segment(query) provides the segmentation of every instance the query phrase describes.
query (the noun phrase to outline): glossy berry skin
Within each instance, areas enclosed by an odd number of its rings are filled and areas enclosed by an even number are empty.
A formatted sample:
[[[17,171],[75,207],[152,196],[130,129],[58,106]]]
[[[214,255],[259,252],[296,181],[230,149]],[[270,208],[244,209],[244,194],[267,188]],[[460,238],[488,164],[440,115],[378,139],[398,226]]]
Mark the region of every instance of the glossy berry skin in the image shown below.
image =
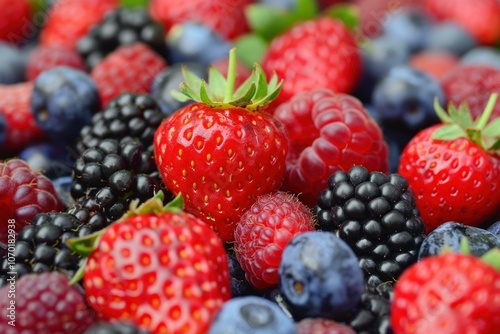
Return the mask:
[[[0,41],[0,84],[13,84],[22,82],[26,80],[25,71],[26,63],[24,59],[21,55],[21,50],[6,43]]]
[[[287,316],[279,306],[271,301],[259,296],[246,296],[232,299],[224,303],[211,325],[208,334],[239,333],[272,334],[276,333],[289,334],[295,334],[296,332],[293,320]]]
[[[83,334],[93,321],[93,316],[86,304],[83,289],[78,285],[70,285],[69,280],[64,274],[56,272],[51,273],[31,274],[22,277],[14,281],[15,287],[7,285],[0,289],[0,305],[4,311],[1,316],[0,331],[5,334],[26,333],[66,333]],[[15,289],[15,311],[8,311],[14,297],[8,295]],[[9,324],[13,319],[7,316],[13,312],[15,327]]]
[[[27,162],[31,169],[41,171],[46,176],[52,180],[59,177],[70,176],[71,174],[74,161],[71,161],[71,150],[66,147],[65,144],[56,144],[53,142],[46,141],[42,142],[38,142],[28,146],[19,152],[19,158]]]
[[[164,212],[157,214],[141,214],[128,218],[110,226],[103,234],[97,247],[90,255],[85,269],[83,282],[88,302],[100,321],[108,321],[126,319],[141,327],[154,333],[178,333],[183,331],[195,333],[205,333],[216,313],[231,294],[227,259],[224,247],[216,234],[204,222],[180,210],[178,213]]]
[[[364,289],[363,272],[359,266],[357,257],[347,243],[330,232],[315,231],[313,232],[305,232],[294,237],[284,249],[279,269],[281,291],[295,319],[300,320],[307,317],[330,318],[341,316],[352,310],[358,303]]]
[[[85,72],[68,66],[57,66],[42,73],[35,79],[33,91],[31,99],[31,110],[38,124],[47,135],[54,141],[58,143],[70,144],[75,142],[81,129],[91,121],[93,115],[101,110],[101,100],[97,86],[93,79]]]
[[[404,8],[389,14],[385,18],[382,23],[383,28],[382,31],[382,35],[391,37],[395,39],[400,43],[406,45],[411,52],[415,52],[424,48],[425,40],[431,26],[431,21],[425,12],[410,7],[408,8]]]
[[[319,194],[327,185],[328,177],[337,170],[347,170],[355,165],[362,165],[371,171],[388,172],[388,148],[379,126],[363,107],[360,101],[352,96],[345,94],[337,94],[327,89],[317,89],[297,94],[288,102],[278,106],[274,114],[286,127],[290,144],[290,150],[287,157],[287,172],[283,188],[299,195],[299,199],[311,207],[315,205]]]
[[[2,15],[2,22],[0,25],[0,40],[4,41],[12,45],[17,45],[17,46],[25,44],[31,36],[28,36],[29,32],[33,33],[30,29],[34,29],[32,21],[32,17],[33,11],[31,2],[28,0],[22,0],[11,3],[7,0],[0,0],[0,8],[4,8]]]
[[[341,93],[349,93],[354,89],[361,74],[362,59],[360,51],[353,36],[342,22],[328,18],[320,18],[313,20],[299,23],[271,41],[262,59],[262,67],[269,78],[274,71],[280,79],[284,79],[282,90],[275,102],[277,105],[288,100],[300,92],[322,87]]]
[[[202,103],[194,103],[177,111],[160,125],[155,134],[154,145],[155,159],[166,187],[174,194],[183,193],[186,210],[208,223],[224,241],[234,241],[234,229],[241,216],[254,202],[258,196],[272,192],[280,187],[286,171],[285,159],[288,149],[288,144],[284,128],[281,123],[265,110],[254,112],[239,107],[229,108],[212,108]]]
[[[477,46],[479,47],[472,48],[461,57],[460,62],[467,65],[484,65],[496,68],[496,69],[500,70],[500,51],[494,47],[488,46]]]
[[[393,301],[391,307],[391,321],[394,334],[439,333],[467,333],[490,334],[496,333],[500,324],[500,319],[498,315],[500,311],[500,272],[477,257],[454,253],[450,253],[442,255],[431,257],[422,260],[411,267],[403,274],[395,285]]]
[[[424,49],[428,50],[449,52],[450,53],[457,56],[461,56],[477,45],[476,39],[460,24],[452,20],[445,20],[447,21],[433,22],[426,37]]]
[[[333,320],[320,318],[306,318],[296,323],[297,334],[353,334],[357,333],[352,328],[344,324],[337,322]]]
[[[34,50],[29,54],[26,66],[26,76],[27,80],[35,80],[39,74],[43,72],[58,66],[65,66],[86,72],[86,68],[82,59],[77,52],[72,50],[61,47],[52,47],[36,46]]]
[[[490,155],[468,139],[462,138],[446,141],[432,139],[431,136],[440,125],[434,125],[418,133],[408,144],[402,153],[398,172],[408,180],[409,186],[414,192],[416,203],[425,224],[426,232],[430,232],[443,223],[450,221],[457,221],[466,225],[479,226],[494,215],[497,211],[500,204],[500,186],[499,182],[500,164],[500,156]]]
[[[132,323],[128,322],[118,321],[120,322],[101,322],[95,323],[86,330],[84,334],[152,334],[149,331],[139,328]]]
[[[279,284],[278,268],[283,250],[293,237],[301,233],[314,230],[314,222],[310,210],[293,195],[285,192],[275,192],[259,197],[249,210],[245,212],[236,226],[234,248],[239,261],[246,273],[245,277],[256,289],[264,289]]]
[[[39,213],[54,211],[63,211],[63,204],[57,194],[51,181],[40,172],[32,170],[27,163],[19,159],[10,159],[12,160],[0,161],[0,202],[2,209],[0,212],[1,231],[0,229],[0,243],[7,243],[9,233],[8,220],[15,219],[15,232],[19,232],[21,228],[30,223],[34,216]]]
[[[141,42],[121,46],[112,52],[92,69],[91,76],[98,88],[101,99],[102,106],[105,108],[109,102],[121,94],[126,92],[135,93],[148,93],[156,75],[168,67],[167,63],[162,57],[147,45]]]

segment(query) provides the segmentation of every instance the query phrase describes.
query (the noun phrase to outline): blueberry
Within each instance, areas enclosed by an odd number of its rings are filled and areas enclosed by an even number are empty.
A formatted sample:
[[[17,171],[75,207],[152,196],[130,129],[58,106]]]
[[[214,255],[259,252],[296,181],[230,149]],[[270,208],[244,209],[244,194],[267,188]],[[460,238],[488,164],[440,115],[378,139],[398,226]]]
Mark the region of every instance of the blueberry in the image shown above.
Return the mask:
[[[473,48],[467,52],[460,58],[460,63],[468,65],[485,65],[500,69],[500,50],[493,47],[481,46]]]
[[[343,315],[352,310],[358,303],[364,288],[364,280],[363,273],[359,265],[358,259],[352,249],[341,239],[332,233],[321,231],[301,233],[293,238],[284,250],[279,268],[280,286],[283,296],[296,320],[308,317],[321,317],[330,318]]]
[[[21,82],[25,81],[25,68],[26,66],[25,57],[22,56],[20,50],[4,42],[0,42],[0,84],[12,84]]]
[[[79,70],[65,66],[57,66],[40,74],[35,80],[31,103],[31,110],[39,126],[52,138],[56,141],[67,143],[71,143],[75,141],[82,127],[90,123],[92,116],[100,110],[100,98],[96,84],[88,74]]]
[[[245,277],[245,273],[236,257],[232,255],[228,255],[229,270],[231,278],[231,287],[232,297],[238,297],[250,295],[254,294],[255,292],[248,281],[247,281]]]
[[[444,21],[442,22],[437,22],[432,25],[426,38],[425,44],[426,42],[425,48],[429,50],[433,50],[449,52],[455,55],[460,56],[477,45],[476,39],[459,24],[453,21]]]
[[[372,99],[373,105],[377,110],[382,121],[399,121],[406,128],[415,130],[422,129],[438,121],[433,104],[435,96],[442,105],[444,101],[444,94],[440,83],[435,79],[422,71],[413,68],[407,65],[400,65],[392,68],[374,88]]]
[[[7,128],[8,126],[7,121],[5,118],[5,117],[1,111],[0,112],[0,148],[2,147],[5,142],[7,138]]]
[[[429,33],[432,22],[424,12],[411,7],[406,7],[406,8],[395,11],[386,16],[382,23],[383,30],[383,34],[395,38],[401,43],[406,45],[411,52],[421,51],[425,45],[425,38]]]
[[[59,196],[59,197],[63,202],[64,203],[66,208],[69,208],[74,202],[71,196],[70,191],[71,185],[73,180],[71,176],[63,176],[53,179],[54,188]]]
[[[59,177],[71,175],[73,163],[71,160],[71,153],[63,145],[50,142],[42,142],[40,143],[32,144],[22,150],[19,154],[20,159],[25,160],[32,169],[41,171],[46,176],[51,179],[54,179]]]
[[[294,10],[296,8],[297,4],[297,0],[257,0],[256,2],[262,5],[264,5],[283,10],[290,11]]]
[[[500,238],[500,221],[497,221],[488,227],[487,230],[488,231],[495,235],[499,238]]]
[[[169,54],[170,64],[189,62],[197,63],[207,68],[213,63],[220,59],[226,58],[233,44],[217,34],[207,26],[197,22],[186,21],[171,28],[167,36],[167,46]]]
[[[457,222],[450,221],[439,226],[428,235],[424,240],[419,251],[418,258],[419,260],[426,257],[439,254],[443,249],[446,246],[450,247],[452,251],[456,252],[460,251],[460,241],[462,237],[466,237],[468,240],[469,247],[472,254],[479,257],[492,248],[496,247],[500,247],[500,240],[496,235],[489,231],[479,228],[462,224]]]
[[[160,72],[155,78],[152,85],[151,92],[152,96],[154,97],[162,111],[166,114],[169,115],[184,106],[193,103],[193,101],[180,102],[171,95],[172,90],[179,90],[179,85],[185,81],[182,72],[182,67],[184,66],[199,77],[205,80],[208,80],[208,72],[205,67],[195,63],[177,63]]]
[[[248,333],[257,334],[292,334],[296,333],[294,322],[282,311],[278,305],[262,297],[254,296],[247,296],[233,298],[225,302],[213,321],[209,330],[208,334],[223,334],[227,333],[236,334],[244,334]]]

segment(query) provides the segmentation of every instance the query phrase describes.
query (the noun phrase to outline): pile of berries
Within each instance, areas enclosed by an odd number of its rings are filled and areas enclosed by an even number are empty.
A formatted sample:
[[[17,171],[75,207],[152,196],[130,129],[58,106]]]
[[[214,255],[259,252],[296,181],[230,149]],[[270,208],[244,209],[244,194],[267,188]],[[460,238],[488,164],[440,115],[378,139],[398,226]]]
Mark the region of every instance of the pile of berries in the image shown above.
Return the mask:
[[[500,327],[500,35],[500,2],[496,0],[159,0],[0,0],[0,173],[0,333],[90,334],[95,333],[270,333],[281,334],[340,333],[384,334],[463,333],[494,334]]]

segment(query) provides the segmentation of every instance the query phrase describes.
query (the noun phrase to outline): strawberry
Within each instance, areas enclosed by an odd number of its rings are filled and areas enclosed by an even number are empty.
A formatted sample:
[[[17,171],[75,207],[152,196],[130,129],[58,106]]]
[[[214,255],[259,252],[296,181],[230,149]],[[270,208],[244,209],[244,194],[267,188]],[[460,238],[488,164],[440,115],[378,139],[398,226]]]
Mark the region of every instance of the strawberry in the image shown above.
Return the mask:
[[[54,3],[49,10],[47,18],[40,32],[40,45],[46,46],[61,47],[74,50],[79,39],[88,33],[92,25],[98,23],[108,11],[115,9],[119,2],[118,0],[59,0]]]
[[[213,318],[225,301],[229,299],[231,294],[229,272],[226,252],[220,239],[204,222],[182,210],[183,198],[179,196],[167,205],[163,207],[163,193],[159,192],[152,198],[138,207],[132,209],[116,222],[105,229],[89,236],[68,241],[70,247],[88,257],[83,270],[83,285],[88,303],[100,321],[127,321],[153,333],[206,333]],[[72,282],[78,281],[80,277],[76,275]]]
[[[5,123],[5,128],[3,132],[0,126],[0,136],[3,140],[0,139],[0,152],[16,152],[30,144],[45,137],[44,133],[37,124],[31,112],[30,103],[33,86],[33,82],[26,82],[12,85],[0,85],[0,116]]]
[[[175,25],[187,21],[197,21],[206,25],[211,28],[221,36],[229,40],[232,40],[249,31],[244,10],[246,6],[253,2],[252,0],[191,0],[187,1],[183,0],[151,0],[149,6],[151,16],[163,24],[167,33]]]
[[[341,21],[324,17],[295,24],[292,28],[286,31],[272,40],[262,58],[262,67],[268,76],[275,72],[280,79],[284,79],[283,87],[280,94],[274,103],[278,104],[287,101],[294,95],[300,92],[322,87],[330,89],[337,92],[348,93],[353,90],[360,76],[362,63],[359,48],[353,35]]]
[[[186,70],[185,75],[186,83],[181,84],[182,94],[177,94],[179,98],[186,100],[186,96],[196,102],[180,109],[163,121],[155,133],[154,144],[155,159],[166,187],[174,194],[182,193],[186,203],[186,209],[212,226],[224,241],[232,241],[234,228],[241,216],[254,202],[257,197],[277,190],[281,185],[285,171],[285,160],[288,145],[285,131],[281,123],[272,116],[266,106],[279,92],[281,85],[275,75],[267,85],[265,75],[260,67],[256,64],[251,77],[233,93],[236,63],[235,49],[231,49],[227,81],[213,66],[209,71],[209,87],[193,74]]]
[[[310,210],[293,195],[288,193],[278,191],[258,197],[249,210],[245,212],[236,226],[234,247],[238,261],[245,272],[246,279],[257,289],[264,289],[279,284],[278,269],[283,249],[294,236],[301,233],[314,230],[314,222]]]
[[[479,1],[471,0],[423,0],[422,5],[426,12],[436,19],[441,21],[448,20],[455,21],[465,28],[469,33],[475,37],[480,44],[487,45],[492,45],[500,41],[500,2],[497,0],[483,0]]]
[[[113,99],[125,92],[134,93],[145,93],[149,92],[156,75],[162,71],[168,66],[164,59],[147,45],[141,42],[121,46],[107,56],[92,69],[91,76],[98,87],[103,107],[104,107]]]
[[[393,299],[391,305],[391,321],[393,332],[397,334],[450,334],[459,333],[492,334],[497,333],[500,325],[500,248],[495,248],[480,258],[467,254],[449,252],[435,256],[425,258],[407,269],[395,284]]]
[[[485,222],[496,213],[500,204],[500,118],[498,117],[488,123],[497,99],[497,94],[493,94],[483,114],[474,120],[464,103],[457,110],[452,103],[448,108],[448,113],[435,102],[435,109],[442,122],[425,129],[418,133],[403,150],[400,160],[399,173],[408,180],[409,186],[415,194],[417,207],[425,224],[427,234],[446,221],[456,221],[468,225],[477,226]]]
[[[27,33],[35,33],[32,29],[33,25],[32,20],[32,8],[29,0],[18,0],[14,1],[6,0],[0,0],[0,7],[2,11],[0,23],[0,40],[9,42],[15,45],[19,45],[25,43],[27,40]]]

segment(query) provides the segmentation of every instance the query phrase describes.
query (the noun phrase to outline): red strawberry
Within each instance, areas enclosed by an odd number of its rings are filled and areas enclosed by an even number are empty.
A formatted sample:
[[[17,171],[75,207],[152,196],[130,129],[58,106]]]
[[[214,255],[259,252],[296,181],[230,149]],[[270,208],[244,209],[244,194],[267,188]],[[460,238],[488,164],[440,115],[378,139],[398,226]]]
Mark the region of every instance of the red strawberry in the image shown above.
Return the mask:
[[[448,253],[441,255],[425,258],[407,269],[395,284],[394,295],[391,305],[391,320],[392,328],[395,334],[452,334],[459,333],[492,334],[497,333],[500,326],[500,271],[493,266],[474,256],[457,253]],[[500,255],[499,249],[494,249],[497,263]]]
[[[32,18],[32,8],[29,0],[18,0],[14,1],[8,0],[0,0],[0,7],[2,10],[0,24],[0,40],[2,40],[17,45],[24,43],[30,38],[26,34],[34,33]]]
[[[300,199],[305,203],[312,206],[317,203],[317,197],[321,191],[327,187],[327,181],[330,175],[336,171],[341,170],[348,171],[353,165],[361,165],[372,171],[388,172],[388,147],[383,138],[382,132],[375,120],[365,111],[361,102],[352,96],[345,94],[335,93],[327,89],[322,88],[297,94],[289,101],[282,104],[276,109],[274,114],[287,128],[290,146],[287,158],[287,172],[283,188],[299,195]]]
[[[258,197],[256,201],[242,216],[235,229],[235,240],[234,247],[238,261],[245,272],[246,279],[257,289],[264,289],[279,284],[278,268],[284,248],[293,237],[301,233],[315,230],[314,223],[310,210],[293,195],[285,192],[275,192]]]
[[[442,79],[445,75],[454,69],[459,63],[458,57],[451,53],[446,52],[442,51],[425,50],[414,54],[410,56],[409,62],[410,66],[426,73],[438,80]]]
[[[484,109],[492,93],[496,93],[500,94],[500,70],[492,67],[481,65],[466,65],[462,64],[457,66],[444,76],[441,80],[443,91],[448,101],[458,105],[463,102],[467,103],[472,113],[473,117],[478,117]],[[500,103],[495,106],[493,111],[492,118],[500,117]]]
[[[241,216],[254,202],[257,197],[277,190],[281,185],[285,171],[285,159],[287,152],[287,141],[283,125],[266,111],[266,106],[279,92],[281,85],[274,76],[267,85],[265,75],[257,64],[251,77],[233,95],[235,64],[235,49],[230,52],[230,74],[227,81],[215,68],[211,68],[209,78],[209,88],[190,72],[185,73],[186,83],[182,84],[182,92],[196,102],[177,111],[160,125],[155,134],[154,144],[155,158],[166,187],[174,194],[182,193],[186,202],[186,210],[196,215],[213,227],[224,241],[233,241],[234,228]]]
[[[107,56],[98,64],[92,69],[91,76],[98,87],[102,102],[104,107],[113,99],[122,93],[128,92],[135,93],[145,93],[149,92],[154,79],[156,75],[164,70],[168,66],[164,59],[147,45],[140,42],[121,46]]]
[[[422,0],[422,6],[427,12],[437,20],[450,20],[455,21],[466,29],[477,39],[480,44],[492,45],[496,43],[500,40],[500,2],[497,0],[483,0],[479,1],[471,0]]]
[[[493,94],[483,115],[474,120],[465,106],[461,106],[458,110],[453,106],[449,106],[448,114],[436,104],[436,110],[443,122],[421,131],[410,141],[403,151],[400,160],[399,173],[406,178],[415,195],[417,207],[425,224],[427,234],[438,226],[448,221],[456,221],[468,225],[477,226],[485,222],[496,213],[500,204],[500,129],[498,117],[490,123],[487,123],[497,99],[497,95]]]
[[[62,211],[64,208],[63,204],[57,193],[51,180],[44,176],[41,172],[32,170],[25,161],[18,159],[12,159],[5,161],[0,161],[0,243],[7,243],[11,229],[8,222],[11,221],[15,226],[15,232],[19,232],[23,227],[31,222],[34,216],[40,213],[54,211]]]
[[[346,325],[335,321],[330,319],[314,318],[305,318],[296,323],[297,334],[355,334],[354,329]]]
[[[309,21],[299,23],[272,40],[265,53],[262,60],[262,66],[266,74],[271,75],[274,71],[280,79],[284,79],[283,87],[280,94],[276,100],[277,104],[287,101],[295,94],[316,88],[325,87],[337,92],[348,93],[354,89],[360,75],[362,63],[359,48],[352,34],[344,24],[340,21],[324,17]]]
[[[61,47],[74,50],[79,39],[88,33],[92,25],[98,23],[104,16],[109,11],[113,10],[118,4],[119,0],[59,0],[54,3],[48,12],[48,16],[40,32],[40,44],[44,46]]]
[[[51,47],[37,46],[29,56],[26,69],[26,74],[27,80],[35,80],[38,75],[42,72],[57,66],[67,66],[81,70],[86,71],[85,65],[79,54],[75,51],[69,49],[58,47]]]
[[[223,37],[232,40],[249,31],[244,10],[246,6],[253,2],[252,0],[151,0],[149,6],[151,16],[163,24],[167,33],[173,25],[187,21],[198,21],[206,25],[211,28]]]
[[[83,239],[73,239],[68,242],[77,251],[82,243],[91,249],[84,272],[83,284],[88,302],[100,321],[111,321],[118,320],[131,322],[153,333],[206,333],[214,316],[225,301],[230,298],[231,290],[227,257],[224,246],[216,234],[203,222],[192,215],[182,211],[182,198],[179,197],[163,208],[163,195],[160,191],[156,196],[130,212],[106,229]]]
[[[2,117],[5,124],[4,130],[0,125],[0,152],[15,152],[38,140],[42,139],[45,135],[36,122],[31,112],[30,102],[33,89],[33,82],[26,82],[12,85],[0,85],[0,124],[2,123]]]

